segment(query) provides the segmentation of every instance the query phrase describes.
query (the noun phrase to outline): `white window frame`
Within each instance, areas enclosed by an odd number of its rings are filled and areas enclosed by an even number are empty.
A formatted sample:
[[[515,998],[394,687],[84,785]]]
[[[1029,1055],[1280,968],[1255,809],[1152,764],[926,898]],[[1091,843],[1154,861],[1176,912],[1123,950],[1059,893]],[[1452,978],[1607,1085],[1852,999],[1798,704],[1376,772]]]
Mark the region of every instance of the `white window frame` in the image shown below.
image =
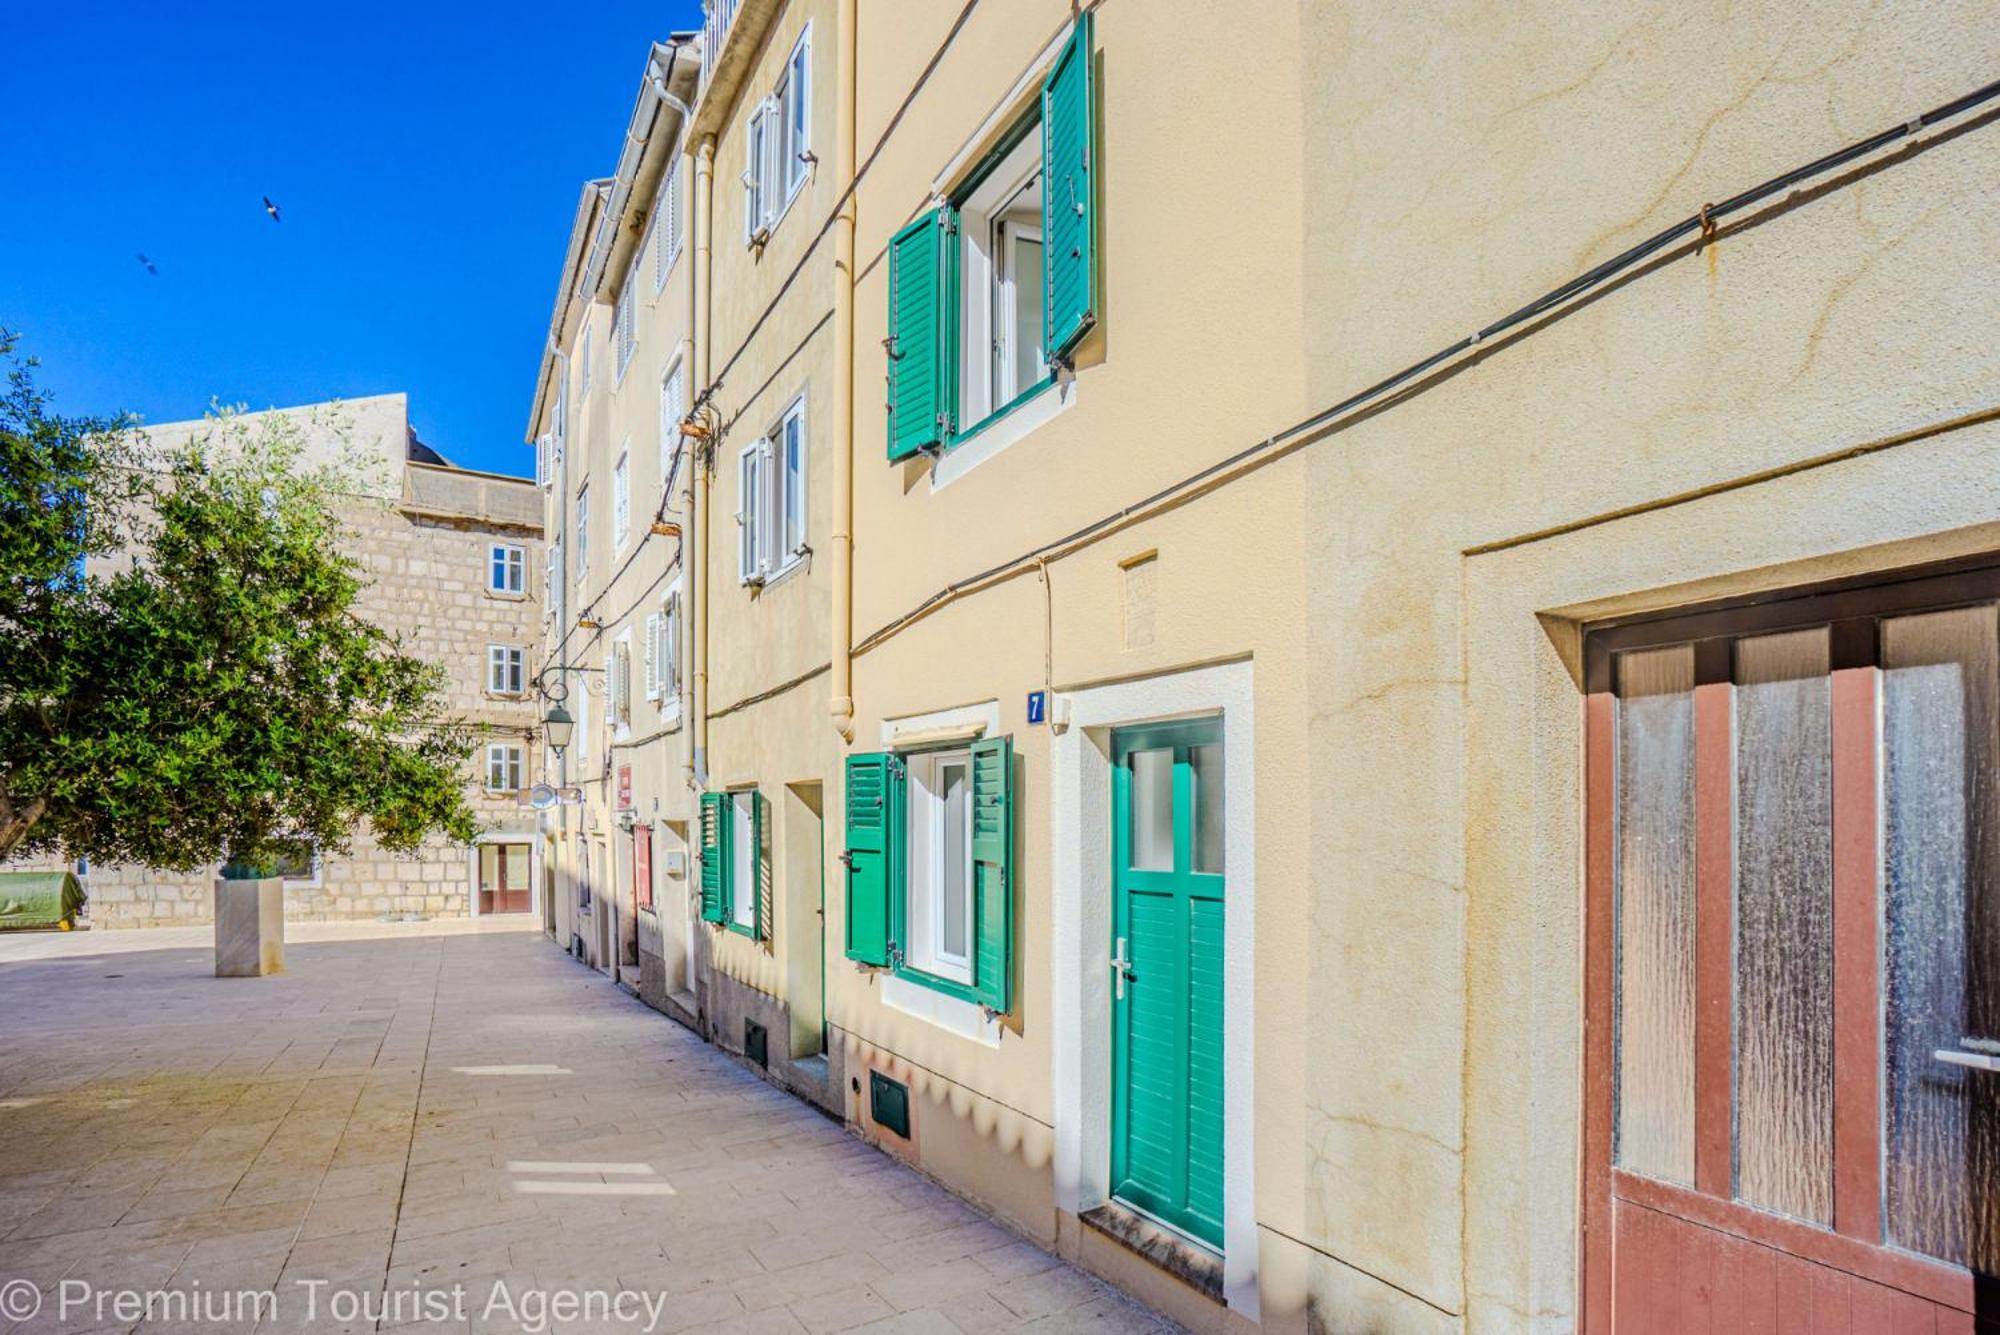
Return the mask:
[[[1014,290],[1011,266],[1000,262],[997,254],[1006,241],[1001,219],[1008,206],[1045,173],[1039,121],[959,205],[960,328],[957,332],[960,350],[959,433],[968,432],[1049,378],[1046,365],[1041,378],[1031,384],[1016,384],[1013,363],[1014,321]],[[1016,229],[1016,236],[1025,240],[1029,229]],[[1031,231],[1040,239],[1039,221]]]
[[[486,748],[486,766],[483,784],[485,791],[492,793],[517,792],[526,786],[526,776],[524,747],[517,743],[489,743]]]
[[[489,695],[505,697],[519,697],[525,693],[525,649],[520,646],[489,642],[487,650],[486,690]]]
[[[682,357],[677,354],[669,363],[661,382],[660,465],[660,475],[663,486],[672,473],[673,463],[682,444],[680,425],[686,414],[686,396]]]
[[[557,602],[554,593],[562,587],[563,569],[563,546],[561,536],[550,539],[546,552],[545,586],[550,595],[544,606],[544,621],[554,617]]]
[[[761,850],[755,847],[753,809],[756,798],[755,789],[730,792],[731,846],[730,886],[731,890],[729,912],[731,924],[755,936],[757,925],[757,904],[761,889],[758,883],[758,873],[761,863]]]
[[[632,720],[631,644],[632,630],[628,626],[611,644],[606,657],[606,690],[609,718],[615,736],[622,738],[630,736]]]
[[[663,289],[682,248],[683,230],[681,223],[682,196],[681,173],[681,143],[677,141],[670,153],[656,199],[652,226],[653,290],[656,295]]]
[[[745,446],[738,455],[738,504],[736,519],[738,526],[739,582],[746,585],[761,585],[768,577],[764,534],[767,511],[769,442],[767,438],[761,438]]]
[[[780,106],[778,133],[780,166],[777,176],[782,185],[786,208],[812,175],[808,156],[812,150],[811,83],[811,46],[812,24],[808,22],[791,51],[774,97]]]
[[[594,344],[591,336],[592,317],[586,313],[581,330],[581,342],[583,362],[581,381],[579,393],[587,393],[592,386],[593,378],[593,356]]]
[[[525,597],[527,593],[527,582],[524,547],[518,544],[492,543],[489,547],[487,570],[487,589],[489,593],[510,597]],[[497,585],[493,579],[497,569],[502,579]]]
[[[324,883],[324,863],[319,848],[315,845],[311,848],[307,863],[308,869],[304,875],[290,875],[281,873],[280,877],[286,889],[313,889],[322,888]]]
[[[584,773],[584,768],[590,751],[589,686],[584,673],[578,676],[579,689],[575,691],[574,724],[571,749],[577,759],[580,774]]]
[[[668,587],[661,600],[659,642],[657,646],[660,712],[664,720],[679,718],[682,678],[680,658],[684,624],[684,610],[681,579],[676,578]]]
[[[810,549],[807,539],[810,520],[809,467],[810,442],[807,434],[806,397],[803,392],[790,403],[767,435],[742,448],[738,466],[739,582],[748,585],[767,585],[799,566]],[[796,459],[788,446],[796,438]]]
[[[578,585],[582,584],[587,576],[589,564],[589,483],[587,479],[578,489],[576,497],[576,510],[573,578]]]
[[[751,111],[745,125],[745,244],[753,247],[767,241],[783,212],[778,185],[778,140],[781,135],[780,110],[775,98],[767,97]]]
[[[966,748],[907,754],[906,814],[908,859],[905,881],[906,959],[909,966],[931,976],[971,986],[977,932],[971,823],[971,752]],[[943,795],[944,771],[954,766],[961,773],[963,799],[956,818],[963,822],[962,855],[959,859],[965,949],[962,954],[948,951],[945,941],[945,900],[948,821],[953,819]]]
[[[636,307],[639,252],[635,251],[629,263],[614,306],[615,372],[614,384],[621,384],[636,349]]]
[[[623,552],[630,535],[631,496],[628,441],[623,447],[614,466],[612,488],[612,538],[615,552]]]

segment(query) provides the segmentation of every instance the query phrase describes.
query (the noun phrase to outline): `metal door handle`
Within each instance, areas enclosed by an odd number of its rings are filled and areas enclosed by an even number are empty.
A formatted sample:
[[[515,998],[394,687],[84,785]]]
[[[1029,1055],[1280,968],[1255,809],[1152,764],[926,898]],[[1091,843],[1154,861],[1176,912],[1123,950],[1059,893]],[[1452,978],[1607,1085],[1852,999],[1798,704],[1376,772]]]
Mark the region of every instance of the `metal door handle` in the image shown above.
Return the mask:
[[[1131,962],[1126,953],[1127,938],[1121,937],[1117,939],[1115,952],[1109,963],[1114,975],[1115,999],[1123,1001],[1125,994],[1126,983],[1132,977]]]
[[[1949,1064],[1989,1072],[2000,1072],[2000,1055],[1956,1049],[1938,1049],[1933,1054],[1935,1060]]]

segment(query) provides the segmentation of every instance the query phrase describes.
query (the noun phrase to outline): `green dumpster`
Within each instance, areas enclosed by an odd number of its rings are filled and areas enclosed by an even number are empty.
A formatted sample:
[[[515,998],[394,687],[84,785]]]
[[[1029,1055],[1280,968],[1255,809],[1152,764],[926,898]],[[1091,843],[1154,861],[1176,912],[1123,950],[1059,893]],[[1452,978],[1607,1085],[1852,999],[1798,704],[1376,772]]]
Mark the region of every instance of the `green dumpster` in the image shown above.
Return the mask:
[[[68,931],[84,904],[84,894],[75,873],[66,871],[0,871],[0,930],[57,928]]]

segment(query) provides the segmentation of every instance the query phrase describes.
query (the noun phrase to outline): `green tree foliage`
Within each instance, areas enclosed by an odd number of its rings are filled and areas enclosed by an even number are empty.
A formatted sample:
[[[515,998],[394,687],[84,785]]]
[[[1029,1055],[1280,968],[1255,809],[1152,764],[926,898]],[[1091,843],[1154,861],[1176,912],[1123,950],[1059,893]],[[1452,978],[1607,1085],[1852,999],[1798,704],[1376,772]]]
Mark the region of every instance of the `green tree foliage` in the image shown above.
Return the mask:
[[[0,330],[0,355],[11,365],[0,409],[0,768],[0,858],[44,852],[185,871],[226,858],[265,865],[306,845],[343,852],[362,821],[386,848],[408,852],[436,834],[467,842],[478,832],[464,793],[472,730],[443,714],[442,669],[404,654],[394,638],[356,614],[361,568],[342,549],[341,508],[373,503],[355,494],[351,463],[309,464],[285,419],[266,418],[258,430],[227,413],[191,442],[156,451],[128,423],[55,416],[11,338]]]

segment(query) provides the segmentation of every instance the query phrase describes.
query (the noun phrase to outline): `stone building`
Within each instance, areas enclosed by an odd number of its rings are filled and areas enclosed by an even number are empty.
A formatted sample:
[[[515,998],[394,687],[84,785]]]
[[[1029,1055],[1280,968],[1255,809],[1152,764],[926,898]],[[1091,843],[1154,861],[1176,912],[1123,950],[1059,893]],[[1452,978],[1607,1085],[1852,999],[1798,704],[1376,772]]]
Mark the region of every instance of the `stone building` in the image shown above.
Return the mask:
[[[395,394],[234,416],[233,423],[254,432],[274,415],[296,430],[309,461],[343,454],[362,463],[364,494],[355,496],[344,517],[367,583],[358,603],[361,615],[402,639],[404,651],[445,666],[448,711],[483,728],[467,786],[483,832],[470,850],[439,838],[412,857],[389,853],[359,831],[348,853],[314,858],[287,877],[287,917],[296,921],[371,918],[387,915],[432,917],[541,912],[540,856],[533,843],[534,816],[518,794],[534,782],[530,744],[539,714],[533,680],[543,561],[540,504],[531,480],[458,468],[417,439],[408,422],[406,395]],[[93,927],[113,928],[201,924],[212,920],[214,868],[178,875],[126,864],[82,867]],[[216,419],[147,426],[149,440],[161,445],[217,429]]]

